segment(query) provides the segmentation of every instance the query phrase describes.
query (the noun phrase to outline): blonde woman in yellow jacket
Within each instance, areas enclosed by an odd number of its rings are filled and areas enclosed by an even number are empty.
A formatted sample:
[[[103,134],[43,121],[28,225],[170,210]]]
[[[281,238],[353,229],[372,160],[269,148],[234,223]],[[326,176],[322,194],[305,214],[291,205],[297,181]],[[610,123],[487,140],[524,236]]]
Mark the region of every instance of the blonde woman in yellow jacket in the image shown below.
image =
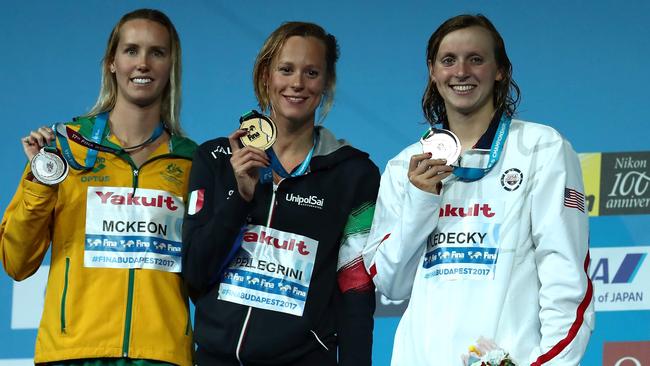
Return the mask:
[[[168,17],[156,10],[140,9],[124,15],[112,31],[102,65],[102,85],[98,101],[89,114],[70,123],[40,128],[21,139],[27,159],[53,150],[54,144],[70,166],[68,176],[60,183],[44,180],[38,164],[27,165],[14,197],[7,208],[0,227],[0,255],[5,271],[15,280],[23,280],[36,272],[51,245],[51,261],[43,314],[35,346],[34,362],[61,365],[190,365],[192,360],[191,331],[187,296],[180,277],[181,228],[191,161],[196,144],[182,135],[179,122],[181,53],[178,34]]]

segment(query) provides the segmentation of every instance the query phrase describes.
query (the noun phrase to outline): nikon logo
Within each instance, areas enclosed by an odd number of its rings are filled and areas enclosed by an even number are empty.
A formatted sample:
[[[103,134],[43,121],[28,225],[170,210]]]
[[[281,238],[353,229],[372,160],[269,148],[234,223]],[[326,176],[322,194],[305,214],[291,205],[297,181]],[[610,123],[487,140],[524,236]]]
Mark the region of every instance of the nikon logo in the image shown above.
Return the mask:
[[[316,195],[312,195],[308,197],[304,197],[299,195],[294,195],[293,193],[285,194],[285,200],[288,202],[292,202],[297,204],[300,206],[305,206],[320,209],[322,209],[324,204],[324,199],[319,199]]]

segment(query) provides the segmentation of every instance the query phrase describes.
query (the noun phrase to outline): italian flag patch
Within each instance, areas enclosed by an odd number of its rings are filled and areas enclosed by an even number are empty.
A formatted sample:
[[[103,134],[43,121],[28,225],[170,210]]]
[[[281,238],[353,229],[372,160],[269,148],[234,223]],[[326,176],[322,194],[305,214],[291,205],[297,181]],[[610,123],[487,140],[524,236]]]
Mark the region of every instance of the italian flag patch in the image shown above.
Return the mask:
[[[188,208],[188,215],[195,215],[202,209],[204,201],[204,189],[199,189],[191,192],[189,197]]]

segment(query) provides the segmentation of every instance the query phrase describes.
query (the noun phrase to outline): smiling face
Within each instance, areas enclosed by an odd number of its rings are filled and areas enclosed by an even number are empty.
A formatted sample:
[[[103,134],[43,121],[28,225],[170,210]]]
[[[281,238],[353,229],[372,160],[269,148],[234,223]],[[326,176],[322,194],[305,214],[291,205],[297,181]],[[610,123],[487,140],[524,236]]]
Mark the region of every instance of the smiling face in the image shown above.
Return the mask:
[[[312,37],[292,36],[287,39],[276,57],[271,63],[267,81],[268,93],[272,111],[272,118],[278,123],[314,123],[315,112],[320,103],[325,88],[327,75],[325,53],[325,45],[319,39]]]
[[[133,104],[142,107],[147,107],[155,104],[160,105],[163,93],[169,82],[170,72],[172,65],[170,38],[168,31],[164,26],[156,22],[144,19],[134,19],[124,23],[119,31],[120,37],[109,69],[115,76],[117,87],[117,95],[116,104],[125,103]]]
[[[494,52],[494,41],[488,30],[478,26],[473,26],[453,31],[446,35],[441,41],[434,60],[429,60],[429,72],[438,92],[444,101],[447,114],[451,118],[455,114],[470,116],[478,113],[491,115],[494,110],[494,90],[496,81],[502,80],[502,74],[497,65]]]

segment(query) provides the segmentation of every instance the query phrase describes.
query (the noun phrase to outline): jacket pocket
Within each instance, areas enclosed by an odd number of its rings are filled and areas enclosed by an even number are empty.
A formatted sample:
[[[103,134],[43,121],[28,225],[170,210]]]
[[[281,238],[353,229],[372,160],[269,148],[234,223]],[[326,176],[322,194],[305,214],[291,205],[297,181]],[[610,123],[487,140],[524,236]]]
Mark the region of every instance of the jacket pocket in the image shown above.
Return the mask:
[[[63,291],[61,299],[61,309],[60,313],[61,331],[62,333],[66,333],[66,301],[68,286],[68,282],[70,262],[70,258],[66,257],[65,271],[64,278],[64,284]]]

